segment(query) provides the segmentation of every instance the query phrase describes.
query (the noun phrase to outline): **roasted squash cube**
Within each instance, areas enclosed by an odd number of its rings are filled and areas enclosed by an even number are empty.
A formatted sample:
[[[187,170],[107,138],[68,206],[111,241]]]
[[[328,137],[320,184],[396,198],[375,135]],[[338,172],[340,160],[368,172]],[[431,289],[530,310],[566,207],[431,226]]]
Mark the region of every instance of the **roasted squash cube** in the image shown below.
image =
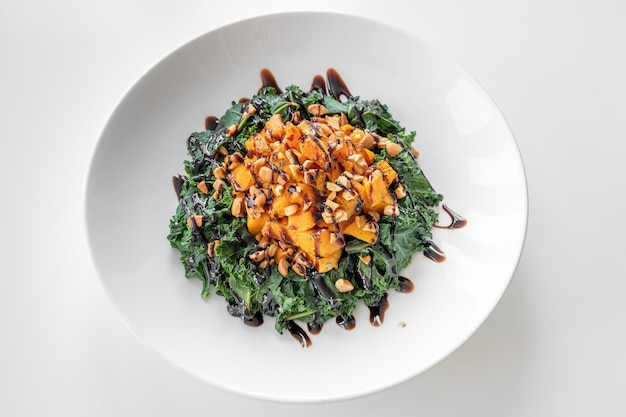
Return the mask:
[[[290,148],[295,149],[299,149],[299,146],[301,137],[301,133],[299,129],[289,121],[285,126],[285,132],[284,143]]]
[[[266,213],[262,213],[260,217],[254,218],[251,216],[247,216],[247,226],[249,231],[252,235],[256,235],[262,231],[266,224],[269,220],[269,215]]]
[[[373,244],[377,241],[378,235],[377,231],[365,230],[362,226],[366,224],[365,216],[356,216],[348,221],[342,224],[342,231],[344,235],[352,236],[358,239],[368,243]]]
[[[276,113],[269,119],[264,128],[263,131],[269,135],[266,135],[274,141],[281,139],[285,133],[285,125],[280,114],[281,113]]]
[[[296,213],[292,215],[287,217],[288,221],[288,226],[289,230],[301,231],[308,230],[314,227],[321,218],[321,216],[317,209],[313,209],[313,205],[307,210],[303,210],[301,207]]]
[[[247,168],[244,164],[237,166],[231,174],[229,181],[233,187],[235,191],[239,192],[248,191],[255,182],[254,178],[251,173],[248,167]]]
[[[342,249],[339,249],[331,254],[330,256],[315,259],[315,266],[318,272],[322,273],[327,272],[338,267],[338,264],[342,253]]]
[[[305,160],[310,160],[316,163],[318,167],[324,169],[329,161],[330,159],[320,140],[316,138],[312,138],[306,137],[302,142],[300,146],[300,152],[302,156]]]
[[[389,191],[384,181],[382,172],[376,169],[369,177],[364,179],[363,183],[365,190],[366,197],[363,201],[363,208],[366,212],[372,210],[378,212],[383,212],[385,206],[391,205],[395,204],[395,200]]]
[[[374,166],[382,172],[384,181],[388,188],[392,184],[399,178],[397,173],[386,160],[381,160]]]

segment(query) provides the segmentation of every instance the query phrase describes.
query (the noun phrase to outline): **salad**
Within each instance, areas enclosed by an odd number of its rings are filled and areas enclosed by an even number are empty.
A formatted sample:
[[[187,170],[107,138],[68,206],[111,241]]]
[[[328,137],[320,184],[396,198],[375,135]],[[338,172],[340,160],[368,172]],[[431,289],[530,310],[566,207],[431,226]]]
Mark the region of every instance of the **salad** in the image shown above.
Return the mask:
[[[250,326],[261,325],[266,317],[273,317],[276,331],[282,334],[286,330],[308,347],[310,339],[299,323],[315,335],[331,318],[347,330],[355,326],[354,311],[360,302],[370,308],[372,325],[382,324],[389,291],[409,292],[412,288],[410,280],[399,275],[415,254],[433,248],[431,233],[438,216],[435,209],[443,199],[432,187],[417,163],[418,153],[412,146],[416,132],[407,132],[391,115],[387,105],[351,95],[335,70],[327,72],[327,84],[317,76],[309,92],[293,85],[281,90],[267,71],[262,73],[263,87],[251,98],[233,102],[223,116],[211,120],[206,130],[193,133],[187,140],[188,159],[184,163],[185,174],[175,176],[173,180],[179,203],[170,221],[168,239],[172,247],[179,251],[185,277],[202,281],[201,297],[208,298],[212,291],[224,298],[228,312]]]

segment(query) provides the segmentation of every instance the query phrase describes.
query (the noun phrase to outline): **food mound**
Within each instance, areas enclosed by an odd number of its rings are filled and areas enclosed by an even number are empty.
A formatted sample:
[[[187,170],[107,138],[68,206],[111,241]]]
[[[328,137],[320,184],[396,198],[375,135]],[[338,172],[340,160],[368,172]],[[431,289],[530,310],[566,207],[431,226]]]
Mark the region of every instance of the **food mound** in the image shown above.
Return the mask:
[[[412,283],[398,273],[411,262],[412,255],[429,247],[432,229],[437,219],[435,208],[443,198],[432,189],[417,162],[418,153],[412,146],[415,132],[407,133],[380,102],[363,100],[350,94],[337,72],[328,70],[328,91],[318,76],[309,93],[290,85],[283,93],[271,78],[252,98],[234,102],[223,116],[208,123],[205,131],[193,133],[187,142],[190,159],[184,162],[186,174],[173,177],[180,204],[170,222],[169,241],[180,253],[187,277],[200,279],[203,284],[202,297],[208,297],[212,288],[226,300],[228,312],[250,325],[261,325],[264,316],[274,316],[276,329],[280,334],[286,329],[307,347],[311,339],[296,322],[305,323],[310,333],[318,333],[326,321],[333,318],[344,328],[354,328],[354,312],[359,301],[370,308],[370,321],[375,325],[382,324],[389,289],[405,292],[412,290]]]

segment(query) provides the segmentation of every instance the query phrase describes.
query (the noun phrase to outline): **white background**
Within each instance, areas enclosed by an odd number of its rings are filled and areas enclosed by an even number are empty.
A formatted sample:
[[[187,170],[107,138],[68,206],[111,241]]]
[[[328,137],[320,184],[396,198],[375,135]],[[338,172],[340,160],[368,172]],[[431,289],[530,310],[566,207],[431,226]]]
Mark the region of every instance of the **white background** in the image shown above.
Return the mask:
[[[626,8],[622,1],[446,1],[431,2],[329,1],[301,2],[140,0],[76,1],[1,1],[0,7],[0,172],[3,183],[0,294],[0,416],[173,416],[236,415],[375,416],[387,413],[404,416],[617,416],[626,413],[622,396],[626,385],[626,257],[624,177],[626,98]],[[526,246],[513,281],[498,307],[473,337],[442,363],[400,386],[364,398],[323,405],[286,405],[241,397],[195,380],[143,345],[122,322],[98,280],[90,258],[84,227],[84,196],[88,167],[99,135],[115,105],[138,78],[165,55],[187,41],[221,25],[260,14],[295,10],[332,10],[375,18],[413,32],[459,62],[483,85],[501,109],[517,139],[528,177],[530,209]],[[341,33],[340,27],[336,29],[338,41],[358,42],[358,34]]]

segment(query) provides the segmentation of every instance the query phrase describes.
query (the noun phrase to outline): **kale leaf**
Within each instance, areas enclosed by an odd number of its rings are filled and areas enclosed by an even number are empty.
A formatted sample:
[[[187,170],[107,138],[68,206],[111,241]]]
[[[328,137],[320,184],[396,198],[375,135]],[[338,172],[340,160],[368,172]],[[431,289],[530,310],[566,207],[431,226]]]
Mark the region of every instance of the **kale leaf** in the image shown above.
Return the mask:
[[[318,90],[305,92],[296,86],[288,86],[282,94],[271,87],[263,88],[247,102],[232,102],[214,129],[192,133],[187,141],[188,159],[184,161],[185,176],[178,176],[179,204],[169,223],[168,241],[179,252],[186,278],[202,281],[202,297],[208,297],[212,289],[226,300],[228,311],[233,315],[248,319],[262,315],[274,317],[276,330],[281,334],[293,320],[319,326],[336,317],[351,317],[359,301],[368,306],[376,306],[391,288],[399,290],[398,278],[400,271],[410,263],[413,255],[423,250],[431,237],[431,231],[437,219],[435,208],[444,198],[434,190],[410,151],[415,132],[407,132],[392,116],[387,106],[376,100],[362,100],[354,95],[343,102]],[[233,189],[227,181],[219,197],[199,191],[200,183],[211,184],[216,180],[214,170],[224,164],[223,146],[229,154],[245,154],[245,142],[252,135],[260,131],[271,116],[278,113],[286,120],[291,120],[298,111],[301,117],[307,117],[310,104],[323,104],[330,114],[344,114],[352,125],[402,146],[402,151],[391,159],[384,147],[373,149],[375,162],[386,160],[397,173],[407,195],[398,201],[399,214],[382,218],[379,223],[378,238],[374,245],[348,236],[338,268],[320,275],[312,269],[303,277],[290,270],[286,277],[280,274],[275,264],[263,268],[248,259],[258,248],[255,238],[248,230],[245,218],[234,217],[231,212]],[[350,279],[356,286],[350,293],[338,293],[333,284],[339,278]],[[191,214],[202,216],[202,225],[189,227],[188,219]],[[227,135],[226,131],[235,124],[237,128],[235,136]],[[209,256],[212,247],[215,254]]]

